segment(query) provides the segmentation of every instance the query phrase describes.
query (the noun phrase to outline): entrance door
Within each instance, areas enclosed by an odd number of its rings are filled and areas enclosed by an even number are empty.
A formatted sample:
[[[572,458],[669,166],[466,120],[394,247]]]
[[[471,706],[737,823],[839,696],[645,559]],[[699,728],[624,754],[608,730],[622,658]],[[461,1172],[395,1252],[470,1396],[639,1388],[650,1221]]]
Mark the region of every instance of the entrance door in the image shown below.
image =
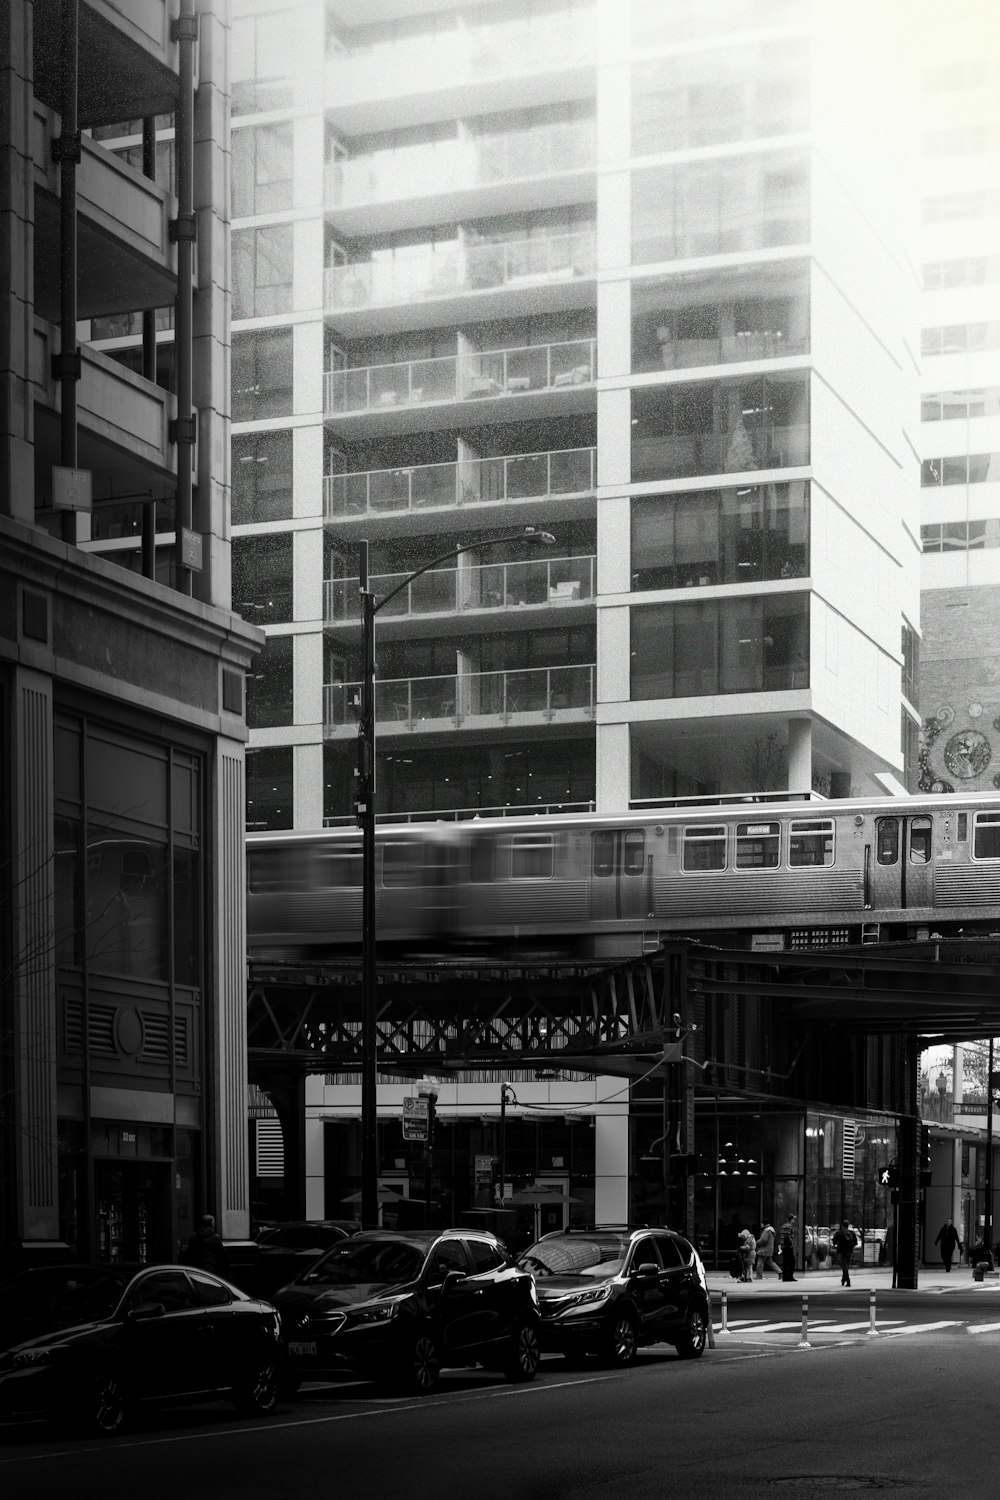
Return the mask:
[[[95,1163],[95,1175],[98,1228],[98,1260],[109,1263],[145,1263],[172,1260],[170,1178],[170,1164],[164,1162],[104,1161]]]
[[[626,918],[642,918],[649,914],[649,904],[646,859],[645,832],[641,829],[605,829],[591,835],[590,916],[597,920],[616,920]]]
[[[929,905],[931,900],[931,864],[932,818],[925,815],[906,817],[893,815],[876,818],[871,881],[871,905],[875,910],[917,908]]]

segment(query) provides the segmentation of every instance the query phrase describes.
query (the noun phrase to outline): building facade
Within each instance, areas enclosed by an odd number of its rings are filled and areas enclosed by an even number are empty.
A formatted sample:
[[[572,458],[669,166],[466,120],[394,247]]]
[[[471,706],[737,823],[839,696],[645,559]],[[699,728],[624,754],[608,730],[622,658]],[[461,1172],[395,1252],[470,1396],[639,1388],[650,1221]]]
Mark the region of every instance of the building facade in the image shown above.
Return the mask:
[[[246,1235],[249,1216],[246,1135],[244,864],[244,677],[259,647],[259,632],[231,612],[228,521],[228,12],[224,3],[12,0],[0,19],[3,305],[0,336],[0,817],[0,1099],[0,1254],[6,1266],[62,1255],[117,1261],[171,1260],[203,1210],[214,1211],[225,1235]],[[137,359],[119,347],[124,328],[146,337]],[[161,169],[177,150],[177,182],[156,175],[157,131]],[[148,153],[120,146],[137,131]]]
[[[922,464],[922,728],[920,788],[935,791],[995,790],[1000,784],[1000,634],[1000,298],[1000,110],[997,105],[997,81],[1000,76],[1000,38],[990,7],[969,1],[955,8],[946,25],[931,7],[922,8],[923,52],[916,61],[922,91],[921,176],[922,374],[920,441]]]
[[[462,5],[446,0],[236,0],[233,60],[233,569],[235,605],[267,633],[248,708],[248,828],[313,828],[352,822],[359,665],[358,541],[368,541],[375,592],[384,595],[430,559],[462,549],[403,590],[377,622],[378,811],[383,818],[459,817],[579,809],[620,812],[676,799],[773,790],[832,795],[901,789],[916,774],[919,571],[915,277],[908,256],[909,77],[894,68],[892,28],[871,9],[776,0],[763,11],[737,0],[528,0]],[[533,1113],[583,1110],[593,1126],[593,1213],[617,1220],[630,1211],[630,1114],[610,1101],[615,1081],[569,1079],[518,1085]],[[308,1211],[336,1213],[357,1102],[351,1084],[315,1078],[307,1088]],[[496,1146],[497,1083],[468,1078],[447,1102],[463,1134],[462,1171]],[[554,1135],[524,1172],[557,1175],[569,1149]],[[496,537],[543,524],[557,539],[547,551]],[[385,1140],[383,1170],[410,1181],[406,1155]],[[402,1094],[384,1085],[379,1112],[392,1132]]]

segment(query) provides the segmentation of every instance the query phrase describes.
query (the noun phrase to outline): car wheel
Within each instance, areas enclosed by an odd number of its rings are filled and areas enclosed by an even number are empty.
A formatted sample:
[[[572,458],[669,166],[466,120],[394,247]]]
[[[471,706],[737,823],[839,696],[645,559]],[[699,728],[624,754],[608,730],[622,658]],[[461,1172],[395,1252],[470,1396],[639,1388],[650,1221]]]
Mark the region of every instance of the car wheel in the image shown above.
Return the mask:
[[[431,1394],[438,1384],[440,1373],[440,1357],[436,1342],[430,1333],[417,1334],[410,1347],[407,1366],[404,1373],[405,1386],[413,1393],[420,1396]]]
[[[602,1364],[623,1368],[631,1365],[636,1359],[638,1348],[638,1333],[634,1315],[630,1311],[624,1310],[615,1314],[608,1331],[602,1353]]]
[[[533,1323],[523,1323],[517,1327],[511,1337],[510,1352],[507,1360],[503,1367],[503,1372],[509,1381],[523,1383],[531,1382],[537,1373],[540,1361],[540,1344],[537,1331]]]
[[[72,1432],[90,1435],[110,1436],[120,1431],[126,1420],[127,1408],[121,1372],[112,1365],[90,1372],[74,1390],[63,1392],[64,1398],[51,1413],[51,1419],[59,1428]]]
[[[233,1400],[237,1410],[240,1414],[248,1416],[264,1416],[274,1411],[278,1400],[278,1374],[275,1360],[269,1359],[258,1364],[252,1376],[233,1388]]]
[[[676,1344],[678,1354],[683,1358],[697,1358],[701,1356],[707,1344],[707,1319],[704,1309],[696,1303],[689,1308],[683,1334]]]

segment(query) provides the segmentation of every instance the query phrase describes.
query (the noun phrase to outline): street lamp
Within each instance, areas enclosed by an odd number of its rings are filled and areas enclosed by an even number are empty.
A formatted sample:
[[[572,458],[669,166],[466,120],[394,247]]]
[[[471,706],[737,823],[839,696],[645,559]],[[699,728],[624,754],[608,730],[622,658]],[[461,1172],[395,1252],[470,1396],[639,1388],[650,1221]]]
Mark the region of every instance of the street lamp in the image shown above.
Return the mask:
[[[508,1103],[518,1104],[514,1090],[508,1083],[502,1083],[500,1090],[499,1158],[499,1207],[503,1208],[505,1200],[506,1141],[506,1110]]]
[[[375,805],[376,781],[375,659],[374,644],[376,614],[415,579],[437,565],[483,543],[481,539],[452,548],[412,572],[387,594],[377,600],[369,584],[368,541],[359,541],[359,585],[361,598],[362,670],[358,754],[358,788],[354,812],[362,832],[362,1001],[361,1034],[362,1061],[361,1096],[362,1135],[361,1148],[361,1213],[363,1227],[376,1227],[378,1219],[377,1185],[377,1071],[376,1046],[377,942],[375,896]],[[526,526],[487,540],[491,544],[524,539],[544,545],[554,545],[555,537],[542,527]]]

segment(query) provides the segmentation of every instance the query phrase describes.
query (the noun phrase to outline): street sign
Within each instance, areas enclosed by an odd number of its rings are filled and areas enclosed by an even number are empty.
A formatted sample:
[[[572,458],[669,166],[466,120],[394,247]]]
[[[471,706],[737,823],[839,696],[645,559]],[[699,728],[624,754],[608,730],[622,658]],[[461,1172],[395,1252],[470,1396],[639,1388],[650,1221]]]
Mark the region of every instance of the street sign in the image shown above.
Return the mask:
[[[490,1155],[475,1155],[475,1179],[476,1185],[490,1185],[493,1179],[494,1158]]]
[[[404,1140],[427,1142],[428,1136],[429,1102],[427,1097],[408,1096],[403,1099],[403,1110],[402,1123]]]

